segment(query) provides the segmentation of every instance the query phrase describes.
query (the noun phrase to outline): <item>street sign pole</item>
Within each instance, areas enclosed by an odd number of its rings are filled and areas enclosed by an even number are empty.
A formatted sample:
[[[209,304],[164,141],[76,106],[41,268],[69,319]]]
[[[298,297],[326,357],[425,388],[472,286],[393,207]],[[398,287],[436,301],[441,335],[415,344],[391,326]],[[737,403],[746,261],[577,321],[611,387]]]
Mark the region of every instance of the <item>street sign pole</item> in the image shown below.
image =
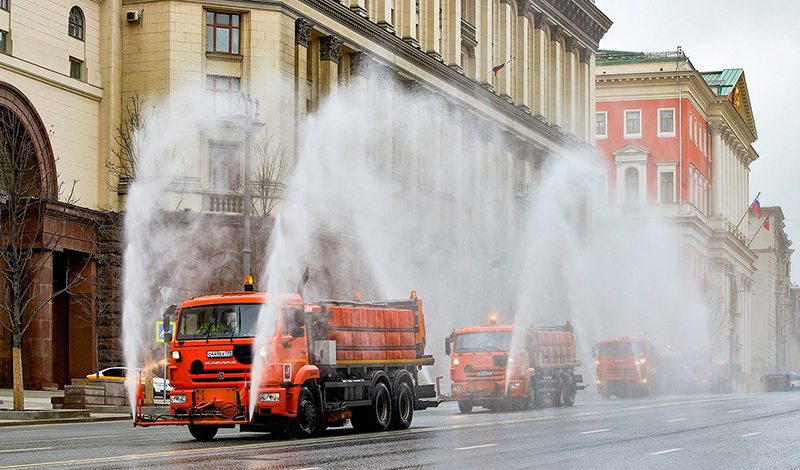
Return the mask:
[[[163,397],[166,402],[167,399],[167,389],[166,391],[167,383],[167,375],[168,353],[168,344],[165,340],[164,345],[164,358],[165,358],[163,370]]]

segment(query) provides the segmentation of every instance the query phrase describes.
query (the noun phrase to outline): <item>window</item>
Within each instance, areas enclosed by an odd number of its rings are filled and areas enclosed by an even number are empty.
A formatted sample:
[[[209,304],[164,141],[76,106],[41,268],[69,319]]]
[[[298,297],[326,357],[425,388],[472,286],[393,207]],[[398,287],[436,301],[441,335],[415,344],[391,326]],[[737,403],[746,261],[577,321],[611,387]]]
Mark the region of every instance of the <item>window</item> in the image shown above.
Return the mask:
[[[70,10],[69,17],[69,23],[68,32],[70,36],[79,40],[84,41],[84,18],[83,14],[80,9],[76,5]]]
[[[70,57],[70,77],[79,80],[83,80],[83,76],[82,72],[83,66],[83,62],[77,59]]]
[[[240,15],[236,14],[219,13],[207,11],[207,26],[206,31],[207,51],[212,52],[232,54],[239,54],[240,24]]]
[[[658,137],[675,137],[675,130],[674,109],[658,109]]]
[[[625,137],[629,138],[636,137],[641,137],[641,110],[633,110],[631,111],[625,111]]]
[[[689,137],[690,141],[694,141],[693,130],[693,117],[691,112],[689,112]]]
[[[209,75],[207,78],[207,89],[209,93],[209,97],[213,110],[213,115],[218,116],[228,116],[236,113],[239,104],[240,94],[240,78],[234,77],[217,76]]]
[[[234,142],[210,142],[209,148],[210,186],[211,189],[227,191],[234,191],[238,189],[240,164],[239,153],[239,144]]]
[[[601,138],[607,138],[607,112],[597,112],[596,114],[595,125],[596,137]]]
[[[7,46],[7,32],[4,31],[0,31],[0,52],[6,52],[8,51]]]
[[[702,138],[703,144],[703,151],[704,155],[707,155],[707,144],[708,138],[707,133],[705,129],[703,129],[703,140]]]
[[[659,172],[660,198],[660,203],[674,203],[674,195],[675,191],[674,184],[675,177],[674,172]]]
[[[9,9],[9,0],[0,0],[0,9],[2,9],[8,11]]]
[[[639,173],[636,168],[630,167],[625,171],[625,200],[626,204],[638,204],[639,200]]]

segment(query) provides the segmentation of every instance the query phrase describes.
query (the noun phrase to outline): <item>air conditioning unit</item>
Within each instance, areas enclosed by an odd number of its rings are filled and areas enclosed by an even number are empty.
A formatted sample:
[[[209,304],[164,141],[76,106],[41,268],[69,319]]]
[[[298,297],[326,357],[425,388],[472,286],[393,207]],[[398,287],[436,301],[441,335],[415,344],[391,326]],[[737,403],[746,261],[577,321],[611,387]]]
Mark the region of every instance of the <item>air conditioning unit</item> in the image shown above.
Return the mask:
[[[127,11],[126,14],[126,20],[129,24],[138,23],[141,21],[141,11],[137,10],[133,10],[135,11]]]

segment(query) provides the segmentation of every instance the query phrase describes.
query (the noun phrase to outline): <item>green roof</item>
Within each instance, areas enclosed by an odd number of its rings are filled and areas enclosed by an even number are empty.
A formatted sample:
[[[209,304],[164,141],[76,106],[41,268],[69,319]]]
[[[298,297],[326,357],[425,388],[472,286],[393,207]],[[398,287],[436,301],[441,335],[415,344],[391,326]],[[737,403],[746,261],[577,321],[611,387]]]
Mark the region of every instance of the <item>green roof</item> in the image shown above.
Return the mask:
[[[739,80],[743,72],[743,69],[725,69],[721,71],[709,72],[700,72],[700,74],[717,96],[722,97],[728,97]]]
[[[599,65],[611,65],[627,63],[675,62],[681,60],[687,60],[686,55],[682,52],[675,51],[657,52],[644,52],[613,50],[601,49],[597,51],[596,62]]]

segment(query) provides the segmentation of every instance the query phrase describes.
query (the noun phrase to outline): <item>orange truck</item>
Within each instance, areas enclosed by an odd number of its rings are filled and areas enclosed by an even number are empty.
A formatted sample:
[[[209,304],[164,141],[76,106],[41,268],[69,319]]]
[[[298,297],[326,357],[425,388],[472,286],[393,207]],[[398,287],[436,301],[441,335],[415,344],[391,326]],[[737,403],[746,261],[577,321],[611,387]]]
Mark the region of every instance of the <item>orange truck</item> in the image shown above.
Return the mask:
[[[632,339],[626,336],[602,341],[594,346],[593,351],[594,360],[596,367],[596,386],[601,398],[608,399],[612,395],[619,397],[628,397],[653,395],[656,385],[656,365],[659,355],[649,339]]]
[[[190,299],[183,303],[177,313],[177,328],[171,346],[168,374],[172,389],[169,415],[152,416],[142,413],[141,403],[134,423],[140,426],[187,425],[192,436],[199,440],[211,440],[220,428],[239,426],[242,431],[275,432],[294,437],[313,436],[328,427],[343,426],[348,419],[358,431],[378,431],[409,428],[415,411],[439,404],[433,384],[420,384],[418,374],[422,367],[434,364],[433,356],[425,355],[425,331],[422,303],[413,292],[410,299],[372,302],[327,301],[305,304],[299,294],[270,294],[253,292],[251,283],[244,291]],[[269,328],[266,346],[253,352],[258,315],[263,304],[277,303],[281,311]],[[249,409],[252,365],[255,353],[266,358],[255,409]]]
[[[542,406],[549,401],[556,406],[574,406],[577,390],[586,388],[581,385],[582,377],[574,371],[582,364],[576,360],[573,328],[568,320],[565,325],[550,327],[528,327],[519,332],[518,347],[512,352],[512,340],[515,340],[513,325],[496,325],[496,315],[491,315],[489,325],[469,327],[454,331],[445,339],[445,351],[451,358],[451,394],[445,399],[457,401],[461,413],[469,413],[476,406],[492,409],[529,409]]]

